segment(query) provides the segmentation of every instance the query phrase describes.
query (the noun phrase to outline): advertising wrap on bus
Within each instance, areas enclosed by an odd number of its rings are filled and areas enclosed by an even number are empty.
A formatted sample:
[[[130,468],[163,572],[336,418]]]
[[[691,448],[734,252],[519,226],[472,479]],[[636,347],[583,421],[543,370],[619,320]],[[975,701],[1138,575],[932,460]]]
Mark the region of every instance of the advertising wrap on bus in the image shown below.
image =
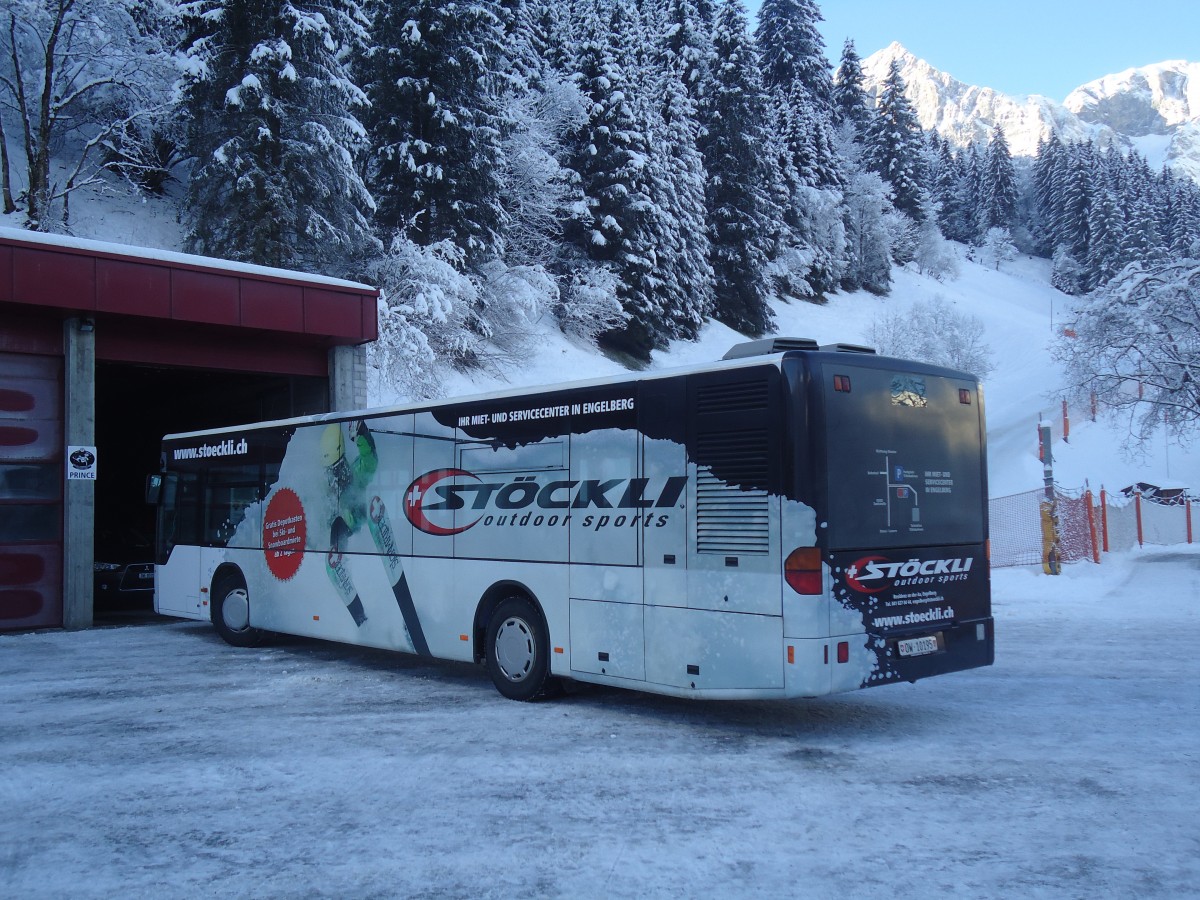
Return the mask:
[[[412,408],[298,420],[166,438],[159,542],[160,610],[211,620],[228,641],[249,644],[268,632],[313,636],[441,658],[484,661],[501,692],[520,700],[542,695],[554,678],[573,678],[699,698],[812,696],[990,664],[992,651],[982,452],[982,396],[971,376],[844,354],[792,352],[769,361],[751,360],[667,375]],[[206,588],[180,599],[197,580]]]

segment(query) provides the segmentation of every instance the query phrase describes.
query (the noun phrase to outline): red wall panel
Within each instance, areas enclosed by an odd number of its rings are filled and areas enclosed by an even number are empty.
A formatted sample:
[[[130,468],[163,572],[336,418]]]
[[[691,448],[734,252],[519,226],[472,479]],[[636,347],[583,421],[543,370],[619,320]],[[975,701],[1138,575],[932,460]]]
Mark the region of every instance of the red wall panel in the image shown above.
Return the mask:
[[[284,332],[300,333],[304,331],[304,289],[299,286],[244,279],[241,285],[241,326]]]
[[[96,270],[94,258],[49,250],[19,247],[13,249],[13,300],[21,303],[80,311],[91,311],[95,310]]]
[[[145,263],[103,259],[96,260],[97,293],[96,311],[160,318],[169,318],[171,314],[171,271],[166,268]]]
[[[173,318],[213,324],[238,324],[240,311],[239,278],[230,275],[184,270],[178,270],[172,273],[173,292],[171,313]]]
[[[350,338],[360,338],[362,334],[362,316],[359,296],[346,292],[308,288],[305,292],[305,329],[307,333]]]

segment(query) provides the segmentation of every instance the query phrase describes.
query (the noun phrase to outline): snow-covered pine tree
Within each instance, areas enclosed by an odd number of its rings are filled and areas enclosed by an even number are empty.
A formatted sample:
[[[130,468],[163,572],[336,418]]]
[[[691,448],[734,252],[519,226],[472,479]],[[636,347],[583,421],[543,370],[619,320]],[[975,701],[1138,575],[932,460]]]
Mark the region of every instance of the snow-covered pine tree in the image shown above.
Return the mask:
[[[1015,171],[1011,155],[1003,129],[997,124],[988,146],[983,171],[982,222],[983,229],[1002,228],[1011,231],[1015,225],[1018,194]]]
[[[187,201],[189,250],[204,254],[314,272],[345,274],[373,240],[368,218],[374,204],[354,165],[365,135],[355,113],[367,100],[348,72],[346,58],[366,40],[365,21],[358,3],[345,0],[200,0],[184,7],[193,33],[187,52],[191,66],[186,98],[190,117],[189,148],[196,160]]]
[[[965,243],[973,241],[976,231],[972,211],[964,187],[966,177],[965,166],[961,155],[955,153],[949,142],[939,140],[936,144],[936,162],[931,181],[932,187],[932,197],[936,204],[938,223],[942,233],[948,239]]]
[[[1166,249],[1158,232],[1156,219],[1150,197],[1145,194],[1138,194],[1125,208],[1127,212],[1125,226],[1119,250],[1119,269],[1130,263],[1138,262],[1149,265],[1162,261],[1166,255]]]
[[[714,276],[710,261],[711,247],[706,226],[705,188],[706,174],[697,141],[699,127],[695,104],[683,79],[690,79],[694,89],[702,83],[696,76],[696,62],[689,46],[676,43],[678,33],[674,22],[663,24],[653,70],[646,82],[651,85],[649,100],[659,106],[649,117],[655,130],[651,171],[655,175],[649,187],[657,221],[656,229],[665,242],[657,253],[663,294],[662,303],[673,337],[695,339],[705,318],[712,312]]]
[[[367,168],[369,184],[378,202],[378,224],[387,234],[398,230],[423,247],[448,239],[464,250],[463,263],[471,268],[500,253],[503,218],[498,171],[505,123],[496,82],[496,68],[504,52],[504,36],[494,0],[447,2],[433,0],[372,0],[371,49],[364,62],[364,79],[372,106],[365,117],[372,150]]]
[[[855,140],[860,143],[864,140],[866,131],[871,118],[871,110],[863,87],[864,77],[861,66],[861,60],[857,53],[852,39],[847,38],[844,43],[840,62],[835,74],[833,94],[834,107],[834,120],[836,124],[849,123],[853,130]]]
[[[814,111],[829,117],[833,114],[833,87],[830,64],[826,58],[824,41],[817,26],[823,19],[815,0],[763,0],[759,13],[755,37],[761,61],[764,86],[768,89],[779,89],[787,96],[797,87],[808,94]]]
[[[781,295],[819,298],[836,289],[845,266],[845,233],[840,210],[845,177],[823,116],[813,109],[808,94],[797,87],[789,97],[773,90],[771,97],[775,127],[771,143],[778,146],[780,181],[776,203],[783,211],[783,222],[788,227],[779,230],[771,269],[776,279],[783,279],[778,288]],[[840,167],[832,170],[826,167],[832,162]]]
[[[1033,201],[1030,228],[1036,252],[1047,257],[1051,256],[1058,243],[1054,230],[1061,199],[1057,192],[1057,186],[1061,184],[1060,171],[1064,163],[1063,146],[1056,133],[1052,132],[1047,140],[1040,140],[1032,170],[1032,181]]]
[[[1161,189],[1166,198],[1159,215],[1159,225],[1170,253],[1176,258],[1200,258],[1200,248],[1196,242],[1200,240],[1200,190],[1190,181],[1164,173],[1165,183]]]
[[[882,85],[874,116],[867,129],[865,144],[865,162],[869,169],[879,174],[892,188],[894,207],[916,221],[921,221],[925,204],[923,161],[923,139],[913,106],[905,95],[905,86],[897,61],[893,59]]]
[[[1083,261],[1085,270],[1084,288],[1089,290],[1108,282],[1119,271],[1121,264],[1121,247],[1124,239],[1125,221],[1115,189],[1114,180],[1110,171],[1107,177],[1100,178],[1094,186],[1092,200],[1088,213],[1088,252]]]
[[[566,226],[566,237],[591,261],[608,265],[618,276],[618,296],[629,319],[623,328],[604,334],[601,344],[645,362],[652,350],[664,346],[671,329],[655,284],[658,250],[654,225],[659,221],[649,189],[649,167],[653,154],[646,105],[635,102],[625,64],[636,64],[637,55],[646,52],[645,47],[631,47],[629,41],[640,31],[636,7],[627,0],[614,0],[605,8],[599,5],[583,11],[582,32],[576,64],[578,86],[584,98],[586,121],[571,137],[569,167],[577,173],[585,200],[578,214]]]
[[[711,27],[702,17],[698,4],[692,0],[669,0],[664,15],[664,29],[663,36],[664,52],[668,54],[691,103],[695,106],[706,91],[706,86],[710,79],[713,60]]]
[[[768,331],[773,320],[766,302],[764,271],[770,252],[774,223],[780,217],[767,190],[772,183],[771,160],[762,150],[769,144],[767,99],[762,83],[757,53],[747,34],[746,12],[740,0],[722,0],[717,12],[713,43],[715,54],[712,95],[702,98],[701,117],[708,127],[699,142],[708,175],[706,198],[715,280],[715,317],[730,327],[749,335],[761,335]]]
[[[1071,144],[1061,174],[1061,182],[1055,191],[1060,198],[1057,219],[1054,225],[1056,246],[1063,246],[1071,257],[1082,264],[1088,258],[1089,246],[1089,216],[1094,190],[1093,180],[1097,167],[1095,149],[1091,141]]]

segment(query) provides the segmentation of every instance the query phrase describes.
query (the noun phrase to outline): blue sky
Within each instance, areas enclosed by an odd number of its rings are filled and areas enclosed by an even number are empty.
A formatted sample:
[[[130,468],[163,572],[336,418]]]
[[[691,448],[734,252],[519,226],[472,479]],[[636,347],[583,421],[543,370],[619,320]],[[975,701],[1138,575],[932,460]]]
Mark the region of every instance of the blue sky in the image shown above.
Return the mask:
[[[1200,0],[1175,0],[1165,3],[1131,3],[1127,0],[1007,0],[997,4],[955,0],[817,0],[826,21],[821,26],[829,54],[836,64],[846,37],[853,38],[858,54],[863,58],[897,40],[911,52],[960,81],[1013,94],[1039,93],[1061,102],[1074,87],[1108,74],[1170,59],[1187,59],[1200,62]],[[753,20],[761,0],[745,0]]]

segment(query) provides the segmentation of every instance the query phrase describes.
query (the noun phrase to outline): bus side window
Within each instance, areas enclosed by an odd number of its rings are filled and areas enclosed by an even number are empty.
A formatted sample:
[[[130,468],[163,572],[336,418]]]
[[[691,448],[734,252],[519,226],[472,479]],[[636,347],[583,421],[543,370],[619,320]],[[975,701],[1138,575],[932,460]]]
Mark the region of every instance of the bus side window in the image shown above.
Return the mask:
[[[210,470],[205,492],[205,518],[202,544],[210,546],[227,546],[245,517],[247,512],[260,498],[261,484],[259,467],[255,465],[216,467]]]

